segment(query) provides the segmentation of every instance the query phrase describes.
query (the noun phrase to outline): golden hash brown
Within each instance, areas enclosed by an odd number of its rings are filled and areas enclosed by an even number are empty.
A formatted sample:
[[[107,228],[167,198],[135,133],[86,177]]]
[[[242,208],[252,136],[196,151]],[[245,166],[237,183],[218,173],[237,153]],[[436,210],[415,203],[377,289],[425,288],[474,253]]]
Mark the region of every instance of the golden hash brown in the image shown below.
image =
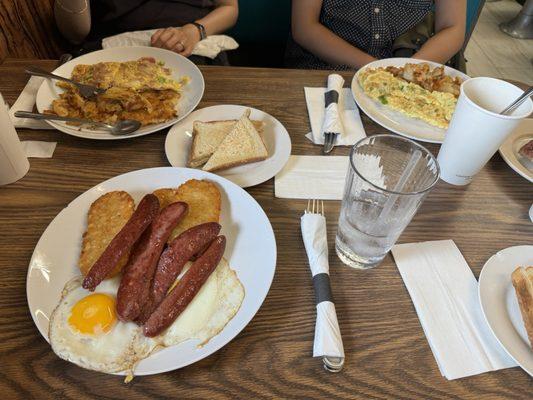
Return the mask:
[[[158,189],[154,193],[160,201],[161,209],[172,202],[181,201],[186,202],[189,206],[187,214],[173,231],[168,240],[169,242],[187,229],[197,225],[209,222],[219,222],[221,207],[221,196],[220,191],[214,183],[204,180],[199,180],[193,179],[186,182],[177,188]]]
[[[127,192],[121,191],[114,191],[105,194],[98,198],[90,207],[88,215],[87,229],[83,236],[82,248],[79,261],[79,267],[83,275],[87,273],[103,252],[111,241],[127,222],[133,214],[135,206],[134,200]],[[117,275],[128,261],[129,254],[125,254],[112,272],[109,277]]]

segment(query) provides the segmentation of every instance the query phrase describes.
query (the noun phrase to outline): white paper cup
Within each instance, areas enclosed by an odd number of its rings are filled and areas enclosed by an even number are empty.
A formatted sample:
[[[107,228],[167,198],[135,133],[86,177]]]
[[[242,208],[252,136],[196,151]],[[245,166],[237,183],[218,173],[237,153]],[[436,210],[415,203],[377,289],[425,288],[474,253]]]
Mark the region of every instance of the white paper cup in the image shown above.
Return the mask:
[[[492,78],[479,77],[467,80],[461,85],[460,94],[455,110],[444,140],[437,158],[441,169],[441,179],[451,184],[458,185],[465,185],[470,183],[474,177],[494,154],[520,121],[530,115],[533,111],[533,103],[530,98],[520,106],[510,115],[500,115],[499,113],[520,96],[524,91],[508,82]]]
[[[20,179],[26,174],[29,169],[29,162],[9,115],[7,105],[0,93],[0,185],[5,185],[16,181]]]

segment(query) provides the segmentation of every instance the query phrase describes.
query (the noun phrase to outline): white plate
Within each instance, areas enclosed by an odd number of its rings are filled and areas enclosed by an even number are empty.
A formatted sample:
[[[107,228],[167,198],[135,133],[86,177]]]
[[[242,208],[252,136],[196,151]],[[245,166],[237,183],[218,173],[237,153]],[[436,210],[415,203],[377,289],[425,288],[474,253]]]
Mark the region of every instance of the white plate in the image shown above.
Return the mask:
[[[263,137],[269,156],[266,160],[215,172],[219,175],[224,177],[242,187],[250,187],[261,183],[275,176],[286,165],[291,153],[291,142],[290,137],[286,129],[277,119],[262,111],[254,108],[237,105],[218,105],[197,110],[191,114],[185,119],[171,128],[167,135],[165,143],[165,150],[167,158],[172,166],[179,167],[185,167],[187,162],[189,152],[192,141],[192,130],[194,121],[211,121],[218,120],[239,119],[247,108],[251,110],[251,119],[265,122]]]
[[[354,98],[360,109],[364,111],[373,121],[391,131],[403,136],[420,141],[434,143],[442,143],[445,135],[445,130],[431,125],[421,120],[407,116],[382,104],[369,96],[365,94],[358,82],[358,75],[363,71],[369,68],[374,68],[392,66],[400,67],[408,63],[427,63],[434,67],[440,67],[438,63],[410,58],[389,58],[375,61],[366,65],[357,72],[352,80],[351,87]],[[449,67],[445,66],[445,74],[455,77],[459,77],[465,80],[470,78],[466,74]]]
[[[245,288],[245,296],[239,311],[218,335],[214,337],[202,348],[197,348],[194,339],[158,352],[140,362],[135,371],[136,375],[149,375],[184,367],[208,356],[228,343],[246,326],[256,313],[267,295],[274,275],[276,262],[276,246],[274,234],[268,218],[257,202],[244,190],[223,178],[206,172],[182,168],[165,167],[140,170],[117,176],[99,184],[79,196],[57,215],[42,235],[31,258],[27,278],[27,297],[31,315],[41,334],[47,341],[49,317],[59,300],[63,286],[70,279],[80,274],[77,266],[82,236],[86,226],[87,212],[91,203],[104,193],[115,190],[124,190],[130,193],[137,203],[144,194],[163,187],[176,187],[190,178],[208,179],[218,184],[222,194],[221,232],[228,238],[224,256],[235,271]]]
[[[533,140],[533,119],[525,119],[514,131],[508,138],[500,148],[499,151],[502,157],[511,168],[520,175],[531,182],[533,182],[533,172],[527,169],[518,159],[518,152],[521,147],[526,144],[529,140]]]
[[[507,352],[529,375],[533,376],[533,352],[530,347],[511,279],[512,272],[519,266],[533,266],[533,246],[528,245],[510,247],[500,251],[494,255],[485,263],[479,278],[479,296],[482,309],[489,326],[499,342]]]
[[[173,52],[159,48],[138,46],[120,47],[101,50],[86,54],[71,60],[55,69],[53,73],[70,79],[74,67],[79,64],[94,64],[100,62],[113,61],[120,62],[136,60],[142,57],[152,57],[159,61],[163,61],[166,67],[171,70],[171,76],[177,80],[184,76],[190,77],[190,82],[182,88],[181,96],[176,107],[177,117],[163,123],[148,125],[129,135],[123,136],[115,136],[103,131],[76,128],[61,122],[53,121],[46,121],[53,127],[65,133],[78,137],[105,140],[117,140],[146,135],[160,130],[169,126],[186,117],[198,104],[203,96],[204,88],[204,79],[196,65],[186,58]],[[37,93],[36,100],[37,109],[41,113],[45,110],[50,108],[53,100],[57,98],[63,90],[57,87],[55,80],[44,80]]]

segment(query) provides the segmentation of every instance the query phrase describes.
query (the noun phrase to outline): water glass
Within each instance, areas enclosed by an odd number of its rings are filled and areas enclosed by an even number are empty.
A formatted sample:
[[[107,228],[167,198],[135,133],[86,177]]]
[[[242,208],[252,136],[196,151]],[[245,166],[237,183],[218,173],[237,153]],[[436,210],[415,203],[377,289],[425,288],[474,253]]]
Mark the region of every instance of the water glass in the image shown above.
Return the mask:
[[[431,189],[439,179],[439,167],[435,158],[427,149],[411,140],[395,135],[381,134],[365,138],[356,143],[351,151],[335,244],[337,254],[343,263],[355,268],[363,269],[372,268],[380,263],[406,227]]]

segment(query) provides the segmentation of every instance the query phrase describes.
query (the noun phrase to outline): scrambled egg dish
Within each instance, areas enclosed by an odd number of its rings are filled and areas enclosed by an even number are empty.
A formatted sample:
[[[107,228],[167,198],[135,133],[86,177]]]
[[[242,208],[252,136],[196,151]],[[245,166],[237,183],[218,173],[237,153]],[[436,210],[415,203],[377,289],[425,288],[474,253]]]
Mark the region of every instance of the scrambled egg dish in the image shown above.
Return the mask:
[[[176,117],[177,113],[175,107],[180,97],[180,90],[189,78],[184,78],[179,81],[172,79],[170,71],[162,62],[157,62],[152,58],[145,57],[134,61],[120,62],[103,62],[92,65],[79,64],[73,70],[71,80],[105,89],[104,93],[88,99],[81,97],[76,87],[68,83],[60,82],[56,84],[65,90],[52,104],[51,108],[48,112],[62,116],[81,118],[108,123],[114,123],[118,120],[131,119],[139,121],[143,125],[163,122]]]
[[[366,94],[382,103],[411,117],[417,118],[435,126],[446,129],[454,111],[457,100],[455,95],[449,92],[434,91],[428,90],[416,83],[410,82],[382,68],[363,70],[358,77],[359,83]]]

